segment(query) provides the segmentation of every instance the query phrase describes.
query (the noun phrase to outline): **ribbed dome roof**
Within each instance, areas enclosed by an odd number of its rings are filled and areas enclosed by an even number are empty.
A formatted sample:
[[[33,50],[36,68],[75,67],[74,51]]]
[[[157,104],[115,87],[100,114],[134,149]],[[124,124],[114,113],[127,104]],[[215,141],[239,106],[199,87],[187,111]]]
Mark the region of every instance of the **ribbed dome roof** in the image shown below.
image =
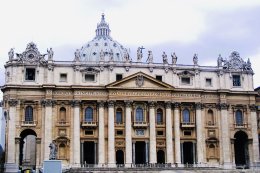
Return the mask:
[[[116,61],[124,61],[124,55],[127,51],[128,50],[121,45],[121,44],[114,40],[110,37],[110,32],[109,25],[110,24],[106,23],[104,14],[102,14],[101,21],[101,22],[97,24],[96,35],[94,39],[83,46],[80,51],[80,61],[88,61],[86,62],[95,61],[101,61],[99,60],[107,61],[111,60]]]

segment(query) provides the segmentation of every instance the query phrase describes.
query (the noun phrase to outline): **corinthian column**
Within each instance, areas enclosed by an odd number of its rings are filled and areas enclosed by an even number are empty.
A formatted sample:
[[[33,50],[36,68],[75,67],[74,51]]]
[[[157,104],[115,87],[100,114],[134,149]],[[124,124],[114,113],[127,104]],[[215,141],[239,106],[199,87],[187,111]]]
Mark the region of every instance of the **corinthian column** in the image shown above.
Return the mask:
[[[131,102],[129,101],[125,101],[126,110],[125,123],[125,143],[126,151],[125,149],[126,165],[128,167],[130,167],[132,163],[132,137],[131,130],[132,132],[131,117]]]
[[[168,163],[172,164],[173,162],[173,150],[172,133],[172,126],[171,109],[171,102],[166,102],[166,152],[167,150],[166,154],[167,162]]]
[[[196,103],[196,127],[197,143],[197,160],[198,158],[197,162],[200,164],[204,161],[204,157],[203,159],[204,153],[203,147],[204,145],[203,134],[202,123],[203,125],[202,121],[201,108],[202,107],[201,103]]]
[[[254,105],[250,105],[249,108],[250,108],[251,122],[252,133],[253,143],[252,142],[253,150],[253,161],[252,161],[254,165],[254,166],[258,166],[259,164],[259,144],[257,128],[257,123],[256,106]]]
[[[149,158],[149,163],[155,163],[157,162],[156,151],[156,138],[155,121],[155,102],[150,102],[149,105],[149,118],[150,122],[149,120],[150,128],[150,143],[149,141],[150,146],[149,151],[150,151]]]
[[[5,167],[6,167],[6,171],[12,171],[17,172],[19,163],[14,163],[16,162],[15,157],[15,153],[16,149],[15,146],[15,142],[16,120],[17,113],[16,112],[16,107],[18,103],[18,101],[16,100],[9,100],[8,102],[10,107],[9,110],[9,117],[7,117],[8,122],[7,145],[7,155]],[[17,157],[19,157],[19,153],[17,153]]]
[[[228,105],[226,103],[222,103],[220,104],[221,120],[221,126],[222,130],[221,131],[222,140],[221,145],[222,143],[222,148],[223,164],[224,168],[231,168],[232,165],[231,160],[230,140],[229,133],[229,124],[228,113],[227,108],[228,110]]]
[[[105,147],[104,131],[105,126],[104,125],[104,102],[102,101],[103,102],[99,102],[98,107],[99,105],[99,117],[98,130],[99,134],[98,139],[98,164],[101,165],[105,163],[105,150],[104,145]]]
[[[176,102],[174,104],[174,132],[175,138],[174,142],[175,154],[175,162],[177,165],[181,164],[181,160],[180,145],[180,128],[179,107],[180,104]]]
[[[44,100],[43,99],[42,104],[45,108],[45,112],[44,127],[44,160],[49,160],[49,150],[50,152],[49,146],[51,142],[52,144],[52,108],[54,101],[52,100]]]
[[[115,143],[114,132],[115,134],[114,125],[114,101],[109,101],[108,104],[108,162],[109,166],[113,167],[114,165],[115,167]]]
[[[74,115],[72,116],[74,117],[73,122],[73,159],[72,164],[73,162],[74,166],[79,166],[80,164],[80,113],[79,109],[80,105],[80,101],[78,100],[74,100],[70,103],[72,103]]]

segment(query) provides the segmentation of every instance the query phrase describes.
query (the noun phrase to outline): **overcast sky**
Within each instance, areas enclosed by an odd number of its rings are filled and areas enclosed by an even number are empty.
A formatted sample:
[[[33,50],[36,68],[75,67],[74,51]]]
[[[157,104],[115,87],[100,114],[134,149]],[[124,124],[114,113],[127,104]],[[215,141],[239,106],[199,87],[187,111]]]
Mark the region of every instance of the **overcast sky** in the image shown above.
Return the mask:
[[[136,50],[140,45],[145,47],[145,55],[148,50],[152,50],[154,55],[155,61],[162,62],[161,54],[164,50],[170,58],[170,52],[175,52],[178,57],[178,63],[187,64],[192,64],[192,58],[195,52],[198,56],[200,65],[217,65],[216,59],[220,53],[224,58],[228,58],[232,51],[238,51],[244,60],[250,59],[255,73],[254,78],[254,87],[260,86],[260,19],[260,0],[254,0],[146,0],[41,0],[0,0],[0,59],[0,85],[4,85],[4,65],[8,58],[8,52],[11,48],[15,48],[15,53],[22,53],[25,49],[27,44],[32,41],[36,43],[41,53],[46,53],[47,48],[53,47],[54,53],[54,60],[73,60],[75,50],[94,38],[96,26],[99,21],[103,12],[105,13],[105,17],[110,26],[112,39],[116,40],[126,47],[130,49],[133,60],[136,60]]]

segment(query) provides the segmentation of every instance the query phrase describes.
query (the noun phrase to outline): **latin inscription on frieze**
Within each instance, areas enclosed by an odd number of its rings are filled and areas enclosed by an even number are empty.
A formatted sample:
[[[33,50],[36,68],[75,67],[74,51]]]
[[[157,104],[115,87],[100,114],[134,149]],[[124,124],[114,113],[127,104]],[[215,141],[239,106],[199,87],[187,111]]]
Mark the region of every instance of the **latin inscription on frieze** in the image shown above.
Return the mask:
[[[202,96],[200,94],[196,94],[186,93],[174,93],[173,92],[172,97],[178,98],[179,97],[185,97],[189,98],[190,97],[195,98],[199,98]]]
[[[108,94],[112,95],[125,96],[154,96],[158,97],[159,95],[159,97],[161,96],[168,97],[166,96],[170,97],[171,95],[171,94],[169,91],[168,93],[164,92],[155,92],[139,91],[141,92],[135,91],[113,91]]]

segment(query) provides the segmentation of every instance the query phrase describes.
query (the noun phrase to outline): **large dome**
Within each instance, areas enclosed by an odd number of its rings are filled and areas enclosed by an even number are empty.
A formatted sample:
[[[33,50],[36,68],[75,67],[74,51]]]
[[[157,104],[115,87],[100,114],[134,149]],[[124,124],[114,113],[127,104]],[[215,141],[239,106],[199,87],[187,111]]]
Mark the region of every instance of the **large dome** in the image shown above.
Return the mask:
[[[109,25],[105,20],[104,14],[102,14],[101,21],[101,22],[97,24],[96,35],[94,39],[83,46],[80,51],[80,61],[92,62],[99,61],[124,61],[124,56],[127,52],[128,55],[127,49],[122,46],[121,44],[114,40],[110,37],[110,32]]]

